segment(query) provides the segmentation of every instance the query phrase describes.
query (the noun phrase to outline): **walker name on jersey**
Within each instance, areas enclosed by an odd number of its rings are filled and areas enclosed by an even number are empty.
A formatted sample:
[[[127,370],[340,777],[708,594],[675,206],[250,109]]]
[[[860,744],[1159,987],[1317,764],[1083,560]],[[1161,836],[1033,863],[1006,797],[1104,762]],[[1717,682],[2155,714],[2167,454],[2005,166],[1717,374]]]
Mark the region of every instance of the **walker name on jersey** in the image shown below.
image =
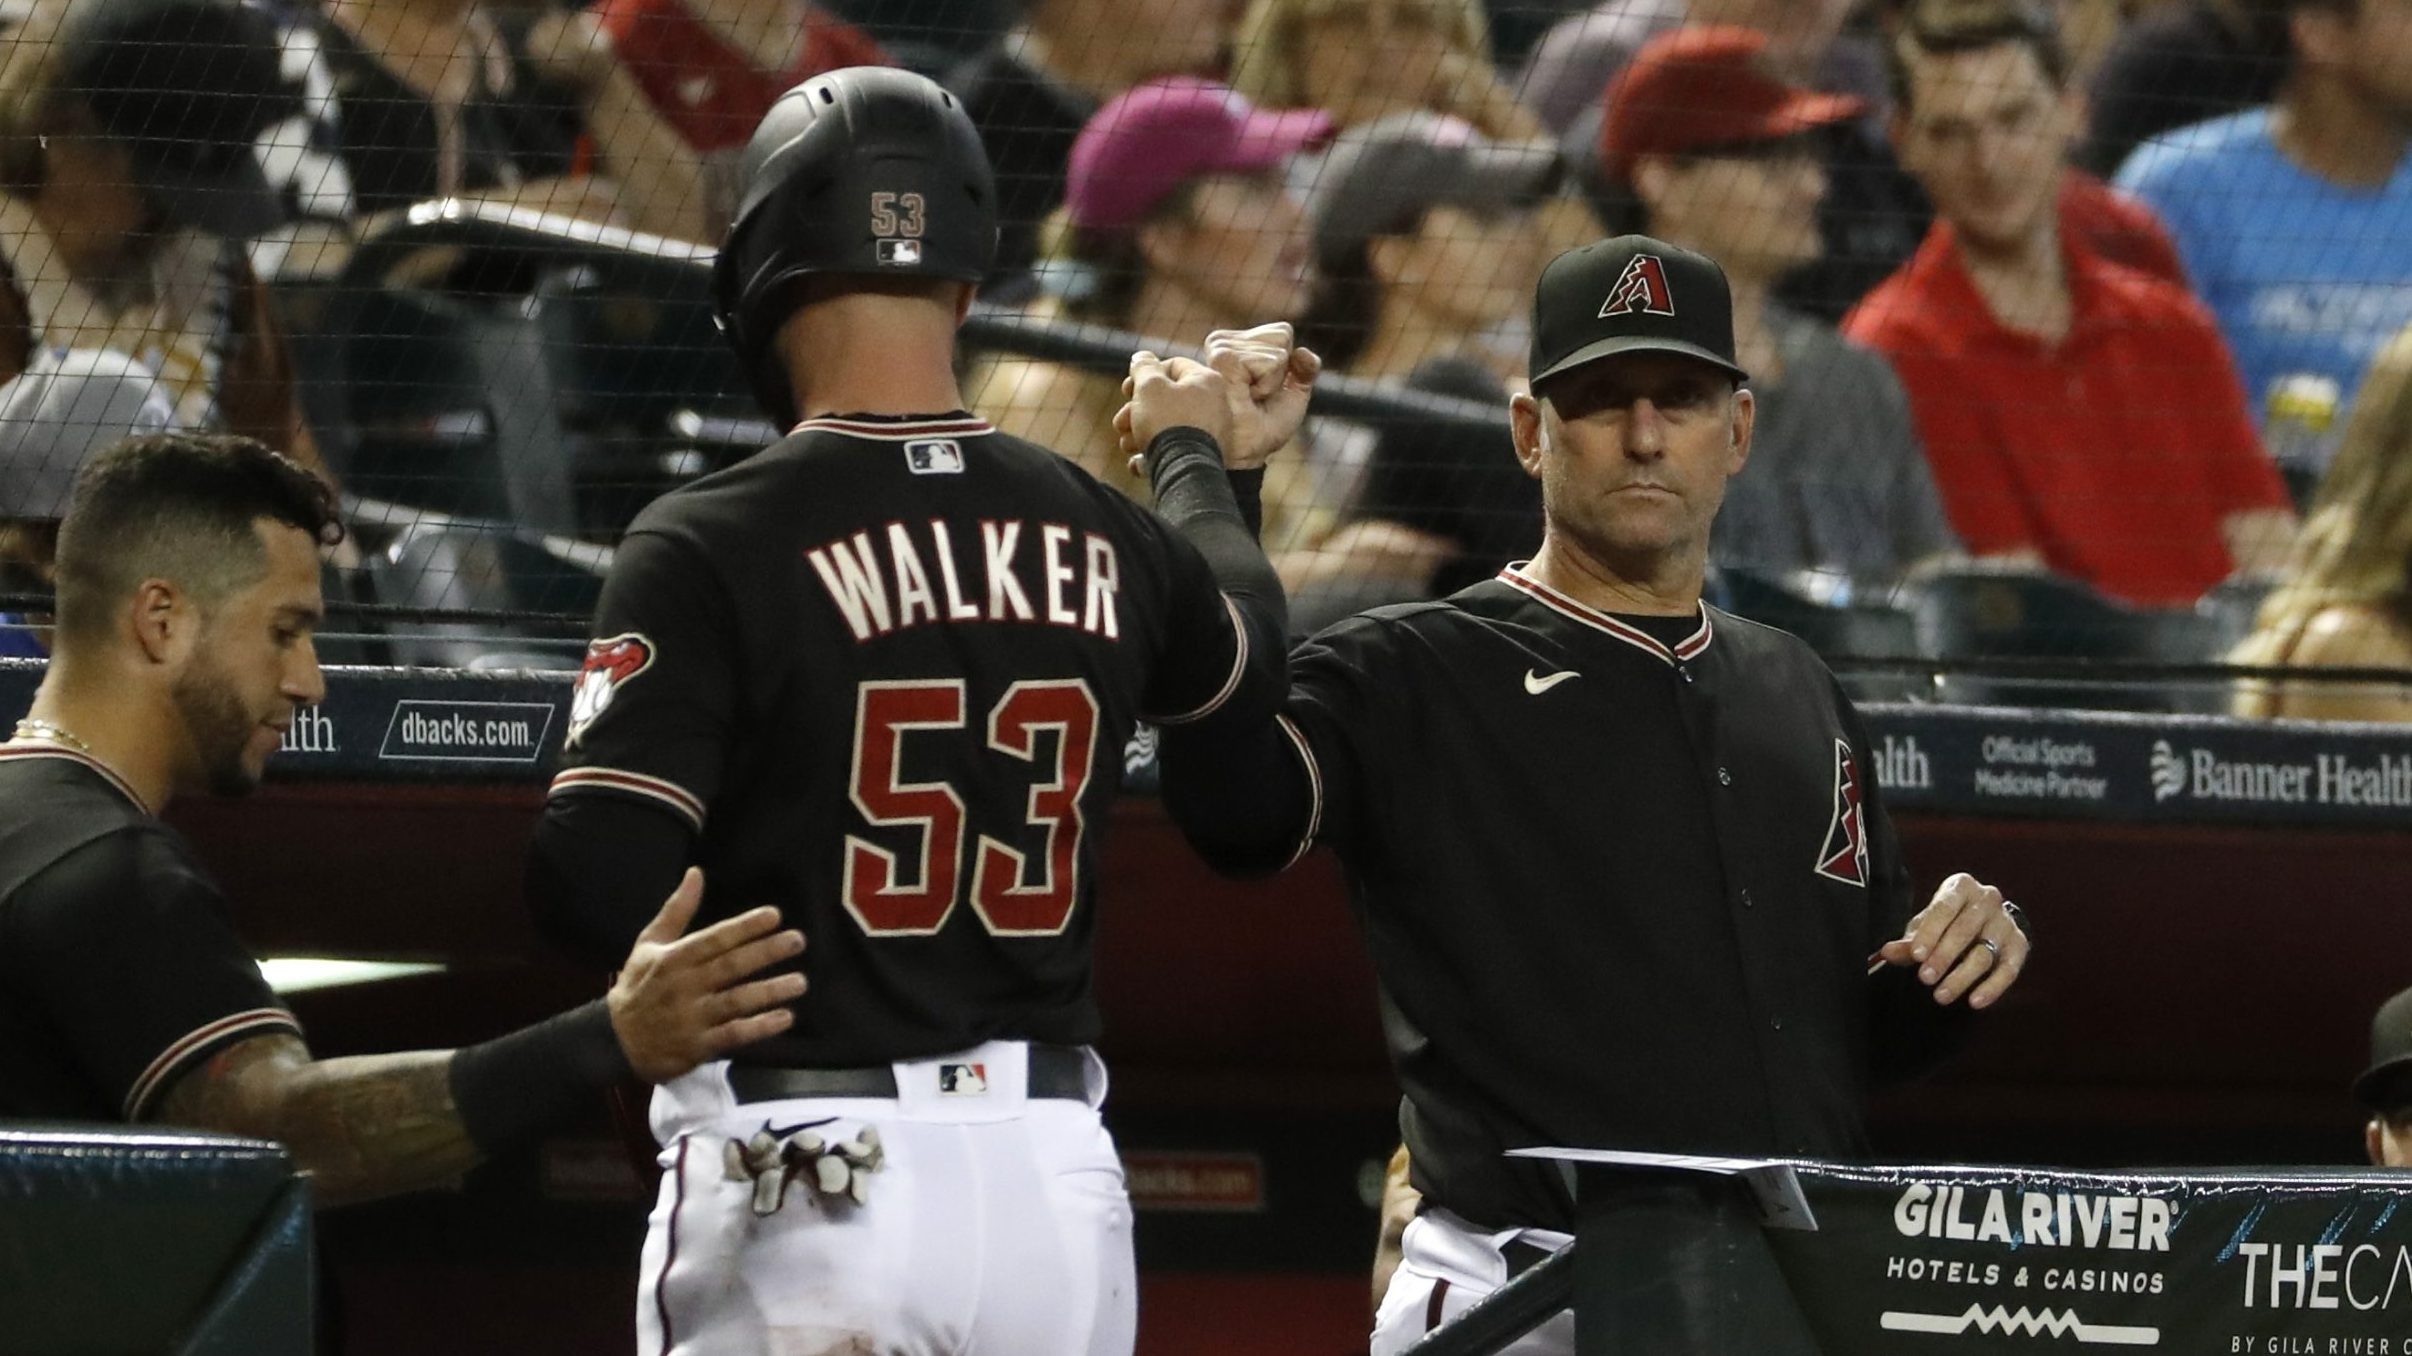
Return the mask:
[[[1076,628],[1109,639],[1119,639],[1119,559],[1111,541],[1066,525],[1013,519],[980,521],[976,540],[939,519],[920,524],[892,522],[882,531],[861,531],[806,550],[805,554],[858,643],[921,625],[992,622],[1041,624]]]

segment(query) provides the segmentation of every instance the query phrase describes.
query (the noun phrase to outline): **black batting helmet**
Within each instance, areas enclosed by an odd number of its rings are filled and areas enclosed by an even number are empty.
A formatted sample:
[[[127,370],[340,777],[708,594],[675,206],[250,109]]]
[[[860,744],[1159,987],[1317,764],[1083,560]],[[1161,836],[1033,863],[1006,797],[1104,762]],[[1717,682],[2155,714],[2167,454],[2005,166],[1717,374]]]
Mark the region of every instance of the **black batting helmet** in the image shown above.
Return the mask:
[[[770,416],[785,425],[799,417],[784,365],[773,340],[795,307],[807,278],[831,274],[919,277],[977,282],[992,266],[998,236],[993,175],[977,131],[957,100],[933,81],[914,73],[885,67],[852,67],[815,76],[785,93],[764,117],[743,154],[741,196],[714,268],[714,312]]]

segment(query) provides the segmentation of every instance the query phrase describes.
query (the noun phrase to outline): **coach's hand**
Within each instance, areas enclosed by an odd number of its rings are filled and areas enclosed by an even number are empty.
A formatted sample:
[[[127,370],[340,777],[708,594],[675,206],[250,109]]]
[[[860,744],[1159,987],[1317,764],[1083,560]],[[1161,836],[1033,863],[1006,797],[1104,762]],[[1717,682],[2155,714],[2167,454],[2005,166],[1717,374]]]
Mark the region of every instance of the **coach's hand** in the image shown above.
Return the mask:
[[[1971,1008],[1983,1009],[1993,1003],[2018,980],[2031,951],[2028,937],[2013,917],[2002,892],[1959,872],[1942,883],[1929,905],[1914,918],[1902,937],[1885,944],[1876,955],[1881,963],[1918,966],[1919,981],[1933,988],[1936,1003],[1949,1004],[1965,996]]]
[[[1225,466],[1238,471],[1260,466],[1295,437],[1308,409],[1314,383],[1322,369],[1322,360],[1313,350],[1297,345],[1293,327],[1284,321],[1244,330],[1216,330],[1209,334],[1205,350],[1207,365],[1247,393],[1249,404],[1235,412],[1233,441],[1225,446]]]
[[[751,980],[761,969],[799,954],[806,944],[800,931],[779,929],[780,914],[764,906],[685,936],[704,894],[702,871],[691,868],[654,918],[641,932],[607,997],[613,1027],[632,1069],[648,1083],[666,1082],[734,1049],[786,1030],[795,1019],[787,1005],[806,991],[806,980],[797,972]]]

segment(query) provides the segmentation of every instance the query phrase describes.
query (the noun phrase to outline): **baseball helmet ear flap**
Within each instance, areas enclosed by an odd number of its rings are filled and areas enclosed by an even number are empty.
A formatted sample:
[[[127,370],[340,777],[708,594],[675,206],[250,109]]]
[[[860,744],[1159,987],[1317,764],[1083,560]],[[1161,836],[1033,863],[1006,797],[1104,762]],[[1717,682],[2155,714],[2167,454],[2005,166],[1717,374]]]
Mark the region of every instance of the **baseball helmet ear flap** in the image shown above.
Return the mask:
[[[767,413],[784,425],[799,416],[776,338],[812,278],[828,275],[931,278],[977,283],[994,264],[998,234],[995,181],[976,128],[954,96],[920,74],[882,67],[853,67],[818,75],[788,91],[771,107],[743,154],[740,199],[713,270],[714,312]]]

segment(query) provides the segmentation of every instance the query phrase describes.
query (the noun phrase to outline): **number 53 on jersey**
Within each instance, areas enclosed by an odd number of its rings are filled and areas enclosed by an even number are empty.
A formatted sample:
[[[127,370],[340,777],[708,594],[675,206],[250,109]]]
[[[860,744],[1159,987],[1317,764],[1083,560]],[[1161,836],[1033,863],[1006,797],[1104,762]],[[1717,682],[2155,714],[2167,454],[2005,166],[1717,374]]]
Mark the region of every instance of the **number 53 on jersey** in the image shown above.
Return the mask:
[[[866,681],[859,686],[852,758],[851,801],[868,825],[916,830],[919,852],[893,852],[852,833],[844,839],[843,900],[867,935],[930,935],[944,927],[959,900],[967,898],[986,929],[995,937],[1050,936],[1064,932],[1075,904],[1084,820],[1080,802],[1092,770],[1099,719],[1098,701],[1084,679],[1016,681],[982,716],[969,712],[964,680]],[[984,741],[985,747],[1030,765],[1030,782],[1018,827],[1042,829],[1043,847],[1034,857],[979,829],[959,787],[949,780],[902,781],[906,748],[921,741]],[[975,749],[958,744],[947,764],[961,767],[977,761]]]

